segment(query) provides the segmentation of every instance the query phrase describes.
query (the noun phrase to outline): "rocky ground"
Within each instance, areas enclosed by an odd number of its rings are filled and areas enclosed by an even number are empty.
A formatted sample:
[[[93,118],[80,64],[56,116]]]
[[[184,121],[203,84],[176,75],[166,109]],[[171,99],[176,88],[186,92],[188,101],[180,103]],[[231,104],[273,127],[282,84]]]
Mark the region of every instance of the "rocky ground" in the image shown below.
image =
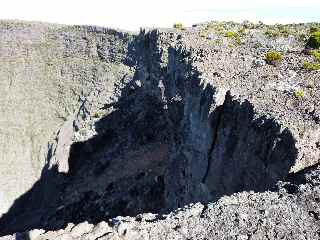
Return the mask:
[[[320,149],[319,136],[320,110],[318,105],[320,82],[320,71],[306,67],[306,63],[317,64],[317,60],[307,42],[310,35],[319,28],[319,24],[272,25],[224,22],[210,22],[186,28],[144,30],[137,34],[95,27],[50,25],[37,23],[1,22],[0,56],[2,65],[0,77],[3,91],[1,98],[0,146],[4,154],[0,155],[3,200],[1,208],[4,213],[0,220],[0,239],[267,239],[320,239],[319,160]],[[280,55],[280,59],[271,61],[266,56],[272,51]]]

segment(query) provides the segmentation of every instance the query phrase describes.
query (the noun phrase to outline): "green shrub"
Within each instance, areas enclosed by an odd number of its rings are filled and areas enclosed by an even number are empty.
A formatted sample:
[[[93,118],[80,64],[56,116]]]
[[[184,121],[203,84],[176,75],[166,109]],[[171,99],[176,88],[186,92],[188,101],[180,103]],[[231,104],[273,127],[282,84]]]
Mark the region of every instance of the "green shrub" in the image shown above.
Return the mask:
[[[311,27],[310,28],[310,32],[312,35],[312,33],[320,31],[320,28],[318,27],[313,26]]]
[[[296,90],[294,93],[295,97],[298,98],[304,98],[305,96],[305,92],[302,90]]]
[[[235,32],[229,31],[227,32],[226,32],[225,36],[229,38],[234,38],[237,34]]]
[[[320,50],[313,50],[312,52],[311,50],[311,54],[319,63],[320,61]]]
[[[313,32],[310,37],[307,43],[307,46],[315,49],[320,48],[320,31],[316,31],[318,32]]]
[[[241,39],[238,33],[230,31],[229,31],[225,33],[225,37],[229,38],[233,38],[239,46],[241,43]]]
[[[311,71],[320,70],[320,63],[312,63],[305,61],[303,65],[303,67],[307,70]]]
[[[310,50],[310,55],[313,56],[316,61],[315,63],[310,62],[306,61],[303,63],[303,67],[307,70],[312,71],[320,70],[320,50],[312,50],[311,52]]]
[[[274,51],[270,51],[266,53],[265,58],[266,62],[269,64],[275,64],[277,62],[281,62],[283,58],[282,54],[278,52]]]
[[[184,30],[185,29],[182,23],[174,23],[173,27],[176,29],[180,30]]]

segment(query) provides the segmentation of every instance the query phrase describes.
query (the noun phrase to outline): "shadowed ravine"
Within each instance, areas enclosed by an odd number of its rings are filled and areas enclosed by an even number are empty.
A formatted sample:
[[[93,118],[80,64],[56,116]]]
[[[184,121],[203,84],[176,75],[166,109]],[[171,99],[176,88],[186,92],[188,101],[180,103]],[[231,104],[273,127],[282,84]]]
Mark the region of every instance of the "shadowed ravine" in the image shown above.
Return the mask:
[[[68,173],[59,173],[56,166],[49,169],[49,161],[55,153],[50,150],[48,154],[48,164],[44,167],[41,177],[28,192],[18,198],[10,209],[0,220],[0,234],[4,235],[34,229],[56,230],[64,227],[69,223],[79,223],[85,221],[96,223],[117,216],[134,216],[140,213],[150,212],[163,214],[190,203],[200,202],[206,203],[218,200],[222,196],[244,191],[263,192],[277,190],[277,183],[286,178],[297,157],[295,141],[290,131],[270,117],[256,115],[253,105],[248,100],[242,101],[232,95],[231,91],[225,91],[223,102],[217,102],[217,95],[220,90],[209,84],[204,87],[198,72],[194,70],[190,64],[180,60],[188,57],[184,50],[168,49],[168,65],[163,65],[155,48],[156,33],[152,32],[137,39],[133,43],[137,60],[136,72],[133,79],[123,88],[117,102],[104,106],[107,110],[112,108],[109,113],[95,122],[96,135],[83,142],[74,142],[71,146],[68,158]],[[141,85],[136,86],[137,81],[141,81]]]

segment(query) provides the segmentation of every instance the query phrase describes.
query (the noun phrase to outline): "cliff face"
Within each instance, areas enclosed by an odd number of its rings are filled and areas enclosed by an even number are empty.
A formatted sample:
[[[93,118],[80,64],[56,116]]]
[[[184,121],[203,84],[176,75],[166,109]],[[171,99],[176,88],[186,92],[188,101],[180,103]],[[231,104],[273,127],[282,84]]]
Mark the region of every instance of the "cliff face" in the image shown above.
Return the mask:
[[[1,168],[0,172],[1,178],[0,182],[1,188],[0,192],[1,200],[0,213],[6,212],[15,199],[23,193],[30,189],[39,177],[48,157],[50,141],[54,139],[57,132],[63,123],[78,112],[80,105],[85,101],[92,101],[92,109],[97,109],[114,97],[113,89],[114,84],[122,79],[124,75],[132,73],[129,66],[123,64],[125,54],[130,36],[116,31],[90,27],[72,27],[40,24],[34,23],[6,22],[2,21],[0,25],[0,56],[1,62],[0,85],[0,111],[1,115],[0,128],[0,158]]]
[[[64,229],[39,235],[39,239],[55,239],[59,235],[72,239],[160,239],[217,239],[266,239],[303,236],[314,240],[319,232],[317,221],[319,217],[318,185],[319,137],[319,72],[311,72],[302,68],[302,62],[312,58],[303,52],[305,43],[296,34],[271,38],[264,34],[270,26],[261,25],[248,27],[231,23],[225,25],[225,31],[247,29],[240,39],[219,33],[210,33],[208,39],[198,35],[205,29],[216,28],[214,24],[191,28],[184,31],[168,30],[155,30],[132,36],[126,33],[93,27],[70,27],[36,24],[6,23],[2,23],[4,34],[2,52],[9,54],[1,58],[8,69],[1,75],[4,93],[1,106],[4,113],[3,129],[7,134],[0,138],[4,154],[1,163],[5,183],[10,183],[0,190],[5,194],[4,211],[10,206],[9,211],[0,219],[1,235],[41,228],[46,231]],[[282,51],[285,60],[275,66],[266,64],[264,60],[265,53],[270,50]],[[289,25],[290,31],[305,33],[309,25]],[[297,91],[303,91],[305,97],[297,97]],[[289,228],[285,228],[288,222],[296,222]],[[118,215],[135,217],[114,218]],[[157,213],[149,215],[145,212]]]

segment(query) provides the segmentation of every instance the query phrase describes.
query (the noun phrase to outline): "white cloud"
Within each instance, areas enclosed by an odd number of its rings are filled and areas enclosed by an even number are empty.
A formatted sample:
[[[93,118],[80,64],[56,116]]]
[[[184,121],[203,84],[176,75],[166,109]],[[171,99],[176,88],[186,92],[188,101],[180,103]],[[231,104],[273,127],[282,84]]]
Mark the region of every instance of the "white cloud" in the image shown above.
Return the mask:
[[[160,1],[142,0],[117,0],[113,1],[101,0],[13,0],[7,1],[3,0],[0,10],[0,18],[5,19],[16,19],[40,21],[61,23],[68,24],[90,24],[115,27],[130,29],[137,29],[141,26],[151,27],[154,26],[166,27],[171,26],[173,22],[180,21],[189,24],[211,19],[213,18],[241,20],[245,18],[251,20],[262,20],[266,19],[280,21],[293,19],[308,19],[308,12],[303,13],[299,16],[288,17],[286,8],[289,9],[293,7],[307,7],[320,10],[320,0],[269,0],[265,1],[249,0],[225,0],[221,1],[211,0],[164,0]],[[271,15],[268,13],[264,16],[256,15],[256,9],[260,10],[265,8],[276,9],[283,8],[285,16],[277,15]]]

